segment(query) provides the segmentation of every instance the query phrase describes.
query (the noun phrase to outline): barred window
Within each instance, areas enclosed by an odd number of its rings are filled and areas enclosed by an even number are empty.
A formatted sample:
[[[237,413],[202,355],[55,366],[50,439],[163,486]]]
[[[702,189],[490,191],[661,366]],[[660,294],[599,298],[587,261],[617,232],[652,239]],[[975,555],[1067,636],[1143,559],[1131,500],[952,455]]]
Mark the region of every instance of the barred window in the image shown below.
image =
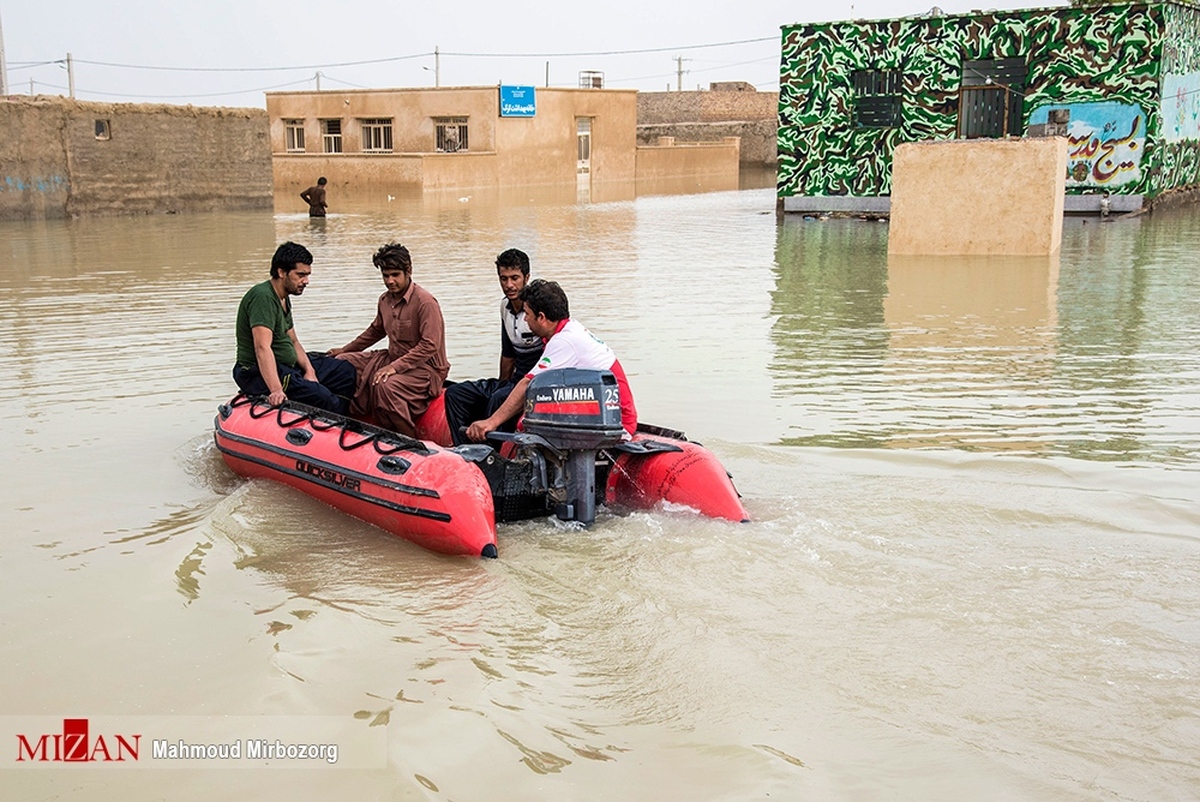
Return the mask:
[[[323,144],[323,152],[328,153],[342,153],[342,142],[341,119],[326,119],[320,121]]]
[[[439,152],[455,152],[468,150],[468,117],[446,117],[444,118],[434,118],[436,139],[434,148]]]
[[[304,120],[288,119],[283,121],[285,129],[285,139],[286,151],[290,153],[305,152],[305,143]]]
[[[959,136],[963,138],[1019,136],[1023,128],[1025,84],[1028,76],[1028,69],[1024,58],[1015,58],[984,60],[963,60],[962,67],[959,112]]]
[[[901,75],[898,71],[859,70],[852,73],[852,84],[854,92],[854,125],[858,128],[890,128],[899,127],[901,123]]]
[[[362,152],[392,153],[393,149],[392,130],[392,118],[384,119],[360,119],[360,125],[362,137]]]

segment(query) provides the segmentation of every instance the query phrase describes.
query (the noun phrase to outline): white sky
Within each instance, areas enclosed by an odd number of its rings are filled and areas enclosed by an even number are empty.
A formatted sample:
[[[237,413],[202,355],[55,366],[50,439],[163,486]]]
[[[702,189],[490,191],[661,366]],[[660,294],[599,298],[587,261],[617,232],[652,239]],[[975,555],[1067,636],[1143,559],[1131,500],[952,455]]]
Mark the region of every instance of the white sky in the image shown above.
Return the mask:
[[[541,4],[470,0],[453,2],[378,0],[187,0],[0,0],[0,18],[10,94],[37,94],[67,94],[66,54],[73,56],[76,97],[83,100],[265,107],[264,89],[315,89],[315,72],[322,72],[321,89],[433,86],[434,48],[440,48],[440,85],[545,84],[548,61],[551,86],[576,86],[580,70],[602,70],[608,87],[658,91],[676,87],[676,56],[684,57],[682,87],[690,90],[720,80],[746,80],[765,92],[778,89],[779,26],[802,22],[904,16],[928,11],[935,3],[947,13],[966,13],[977,7],[1006,9],[1066,5],[1065,1],[981,3],[976,0],[837,0],[813,1],[754,0],[716,5],[678,0],[611,0],[595,3],[563,1]],[[580,56],[569,54],[654,50],[662,52]],[[753,39],[766,41],[716,47],[697,47]],[[362,65],[336,65],[382,59],[397,59]],[[89,61],[152,68],[110,67]],[[508,57],[454,54],[513,54]]]

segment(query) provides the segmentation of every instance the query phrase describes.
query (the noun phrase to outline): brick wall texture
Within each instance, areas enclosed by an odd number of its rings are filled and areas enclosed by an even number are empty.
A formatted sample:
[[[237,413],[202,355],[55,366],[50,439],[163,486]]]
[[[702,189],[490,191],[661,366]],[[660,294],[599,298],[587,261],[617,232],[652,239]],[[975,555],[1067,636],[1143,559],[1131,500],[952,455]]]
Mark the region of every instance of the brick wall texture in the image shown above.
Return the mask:
[[[741,137],[740,163],[744,166],[757,165],[774,166],[777,162],[777,134],[778,94],[771,92],[740,91],[639,92],[637,138],[638,145],[653,145],[660,136],[673,136],[680,142],[701,142],[718,141],[727,136]]]
[[[639,124],[653,124],[687,122],[724,122],[731,121],[776,120],[778,112],[778,94],[773,92],[728,91],[684,91],[680,92],[638,92],[637,108]]]
[[[80,102],[62,98],[9,98],[0,100],[0,219],[51,218],[98,214],[140,214],[272,207],[272,173],[267,112],[255,109]],[[108,121],[108,140],[96,136],[96,121]]]

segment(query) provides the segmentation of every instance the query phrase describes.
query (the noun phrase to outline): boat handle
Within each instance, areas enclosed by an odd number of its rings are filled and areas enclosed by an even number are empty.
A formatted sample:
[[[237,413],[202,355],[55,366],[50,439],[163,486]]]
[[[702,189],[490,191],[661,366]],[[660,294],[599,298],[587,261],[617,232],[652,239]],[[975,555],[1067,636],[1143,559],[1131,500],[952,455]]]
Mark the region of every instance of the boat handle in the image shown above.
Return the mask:
[[[286,439],[294,445],[301,446],[307,445],[312,438],[313,434],[311,431],[304,429],[292,429],[287,432]]]

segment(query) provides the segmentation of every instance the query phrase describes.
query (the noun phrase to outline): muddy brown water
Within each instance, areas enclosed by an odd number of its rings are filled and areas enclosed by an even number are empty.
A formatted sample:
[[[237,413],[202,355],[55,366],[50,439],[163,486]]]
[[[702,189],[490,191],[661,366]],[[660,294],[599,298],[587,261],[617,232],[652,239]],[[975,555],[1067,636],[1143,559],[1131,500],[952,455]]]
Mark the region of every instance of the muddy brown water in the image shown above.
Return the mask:
[[[1200,210],[1108,223],[1068,220],[1062,253],[1053,259],[887,259],[885,222],[791,218],[777,224],[772,189],[590,200],[524,191],[331,200],[331,216],[312,222],[299,211],[0,224],[0,344],[7,356],[0,410],[4,462],[0,718],[7,722],[0,788],[11,799],[291,798],[474,799],[1159,800],[1200,797],[1200,306]],[[299,337],[312,350],[345,343],[367,324],[381,285],[368,257],[389,238],[411,247],[417,281],[437,294],[446,315],[452,379],[489,375],[498,360],[496,253],[514,245],[531,253],[535,274],[562,282],[577,317],[616,349],[628,373],[644,420],[682,429],[714,450],[733,474],[755,521],[742,525],[701,519],[682,509],[604,513],[589,531],[547,520],[502,526],[498,561],[434,556],[276,484],[233,477],[211,444],[214,409],[231,394],[232,320],[240,294],[265,276],[273,246],[288,238],[307,244],[317,256],[311,286],[295,305]],[[136,766],[26,766],[13,761],[14,719],[81,717],[228,719],[234,738],[249,716],[337,717],[386,733],[386,758],[376,769],[155,767],[147,746]]]

